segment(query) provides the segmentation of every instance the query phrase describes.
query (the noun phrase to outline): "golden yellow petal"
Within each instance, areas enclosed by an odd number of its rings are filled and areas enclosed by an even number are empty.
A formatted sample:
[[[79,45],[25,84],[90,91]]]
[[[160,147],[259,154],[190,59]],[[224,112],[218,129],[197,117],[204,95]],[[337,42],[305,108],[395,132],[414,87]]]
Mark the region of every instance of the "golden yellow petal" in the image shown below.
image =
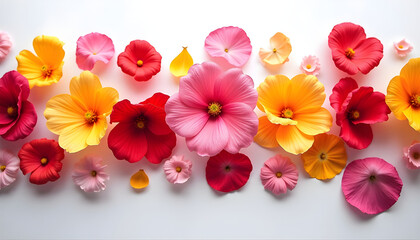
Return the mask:
[[[114,105],[118,102],[119,96],[118,91],[111,87],[106,87],[97,90],[95,95],[94,96],[95,101],[93,106],[91,107],[98,113],[96,114],[101,115],[105,117],[111,114]]]
[[[63,49],[63,47],[64,43],[60,41],[57,37],[47,36],[42,35],[37,37],[33,40],[33,46],[36,53],[43,63],[49,66],[50,68],[55,69],[59,67],[62,63],[65,53]]]
[[[143,169],[141,169],[133,175],[132,176],[130,179],[130,184],[133,188],[138,189],[142,189],[148,186],[149,184],[149,179],[147,175]]]
[[[94,108],[95,104],[95,94],[98,90],[102,88],[99,78],[94,74],[89,71],[83,71],[80,76],[76,76],[71,79],[70,86],[70,92],[72,96],[78,98],[87,108]],[[94,110],[90,109],[88,110]]]
[[[303,133],[295,126],[291,125],[282,126],[284,125],[278,125],[278,129],[276,135],[276,139],[279,144],[284,150],[288,152],[296,155],[307,151],[312,145],[314,141],[314,137]]]
[[[388,106],[392,112],[393,112],[397,119],[402,120],[406,119],[405,115],[402,113],[411,106],[410,105],[409,100],[410,102],[410,92],[407,88],[406,84],[403,83],[406,81],[399,76],[397,76],[392,79],[391,80],[388,86],[387,90],[387,94],[385,100]]]
[[[324,85],[313,75],[300,74],[292,78],[290,85],[289,101],[293,104],[292,108],[294,113],[298,114],[299,112],[303,112],[307,111],[311,109],[317,109],[321,107],[326,97]]]
[[[264,116],[259,118],[258,132],[254,138],[254,141],[261,146],[268,148],[274,148],[279,146],[279,145],[276,139],[276,134],[278,126],[278,125],[271,123],[266,116]]]
[[[257,89],[258,95],[258,100],[257,105],[260,110],[263,111],[267,110],[273,114],[279,117],[281,111],[288,106],[289,102],[289,90],[290,80],[286,76],[282,75],[270,75],[259,85]]]
[[[409,125],[417,131],[420,131],[420,109],[414,109],[410,107],[403,111],[404,116],[405,115],[409,122]]]
[[[400,76],[404,86],[409,95],[418,94],[420,94],[420,58],[413,58],[415,59],[410,59],[408,63],[401,69]]]
[[[31,88],[36,85],[43,82],[44,80],[44,76],[42,71],[41,70],[43,64],[41,60],[28,50],[22,50],[16,58],[18,63],[17,70],[18,72],[28,79],[29,84]]]
[[[294,115],[294,120],[297,121],[297,128],[304,133],[310,135],[315,135],[327,132],[331,129],[333,119],[330,113],[327,109],[321,107],[320,109],[314,110],[300,111]]]
[[[289,125],[297,125],[298,122],[294,120],[287,118],[285,118],[279,117],[273,114],[266,109],[265,112],[269,121],[274,124]]]
[[[59,145],[68,152],[71,153],[77,152],[82,150],[88,146],[87,141],[91,133],[92,129],[92,125],[87,123],[86,121],[82,122],[78,123],[80,124],[73,124],[68,126],[61,131],[59,138]]]
[[[184,47],[181,53],[171,62],[170,67],[170,71],[174,76],[179,77],[187,75],[188,73],[189,68],[193,65],[193,60],[191,56],[187,50],[187,47]]]
[[[105,134],[106,132],[107,126],[107,122],[105,117],[101,116],[99,116],[97,122],[91,125],[91,131],[86,141],[86,144],[89,145],[98,145]]]

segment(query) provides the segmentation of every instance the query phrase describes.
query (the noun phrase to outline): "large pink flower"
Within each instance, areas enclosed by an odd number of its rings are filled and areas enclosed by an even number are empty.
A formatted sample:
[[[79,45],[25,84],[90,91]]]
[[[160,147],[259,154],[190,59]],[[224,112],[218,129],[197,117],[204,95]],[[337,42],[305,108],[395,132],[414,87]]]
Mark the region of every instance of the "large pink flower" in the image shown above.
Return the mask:
[[[85,70],[89,70],[89,71],[93,69],[94,65],[97,61],[101,61],[106,64],[107,64],[112,57],[113,57],[115,52],[113,43],[111,39],[107,36],[103,34],[95,32],[93,32],[86,35],[82,36],[77,40],[76,59],[77,64],[80,69]]]
[[[353,75],[359,72],[359,71],[365,74],[369,73],[374,67],[378,66],[383,56],[383,46],[377,38],[367,38],[364,30],[361,26],[348,22],[335,25],[328,38],[328,44],[332,52],[332,58],[337,68],[349,74]]]
[[[231,153],[238,153],[240,149],[249,146],[252,142],[258,130],[258,119],[253,110],[255,108],[258,96],[254,86],[252,78],[247,75],[243,74],[241,70],[236,68],[230,69],[224,72],[214,63],[206,62],[202,64],[196,64],[191,67],[188,74],[180,80],[179,92],[170,97],[165,107],[166,113],[166,121],[169,127],[177,134],[186,138],[187,146],[191,151],[195,151],[202,156],[214,156],[224,149]]]
[[[243,66],[248,60],[250,56],[252,51],[252,47],[249,38],[244,30],[238,27],[229,26],[220,28],[213,31],[208,35],[205,41],[205,48],[208,54],[213,57],[220,57],[225,58],[228,62],[234,66],[239,67]]]
[[[378,214],[388,209],[395,204],[399,197],[403,186],[403,183],[395,167],[388,163],[384,160],[379,158],[366,158],[352,161],[346,168],[343,175],[342,184],[342,190],[346,199],[349,203],[363,212],[369,214]]]

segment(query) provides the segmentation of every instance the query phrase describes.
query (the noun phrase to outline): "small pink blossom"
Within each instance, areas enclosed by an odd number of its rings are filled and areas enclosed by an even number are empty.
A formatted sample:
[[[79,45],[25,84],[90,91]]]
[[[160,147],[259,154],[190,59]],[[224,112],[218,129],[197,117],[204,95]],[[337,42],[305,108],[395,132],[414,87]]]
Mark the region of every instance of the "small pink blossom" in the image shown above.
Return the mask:
[[[98,157],[86,157],[75,163],[75,164],[72,176],[73,180],[76,185],[80,186],[80,188],[86,192],[99,192],[105,189],[106,186],[104,182],[109,179],[108,174],[103,169],[107,166],[102,164],[102,159]]]
[[[0,150],[0,189],[1,189],[9,185],[15,181],[17,176],[20,164],[20,163],[19,159],[15,156],[3,150]]]
[[[266,161],[261,169],[260,177],[265,189],[270,191],[276,195],[287,192],[287,189],[293,190],[297,183],[298,179],[298,171],[294,163],[288,158],[280,155],[276,155]]]
[[[1,32],[0,30],[0,61],[1,61],[7,56],[9,52],[11,47],[12,47],[12,44],[10,36],[5,32]]]
[[[107,36],[103,34],[95,32],[93,32],[79,38],[77,42],[76,57],[76,61],[79,68],[83,70],[89,70],[89,71],[93,69],[94,65],[97,61],[103,61],[106,65],[113,56],[115,52],[113,43],[111,39]]]
[[[174,156],[170,159],[165,162],[163,168],[166,175],[167,180],[171,183],[176,184],[180,184],[184,183],[191,177],[192,169],[192,164],[190,160],[184,159],[184,156],[180,155],[182,156]]]
[[[416,142],[415,140],[408,148],[404,148],[404,153],[403,158],[406,163],[407,167],[410,169],[419,169],[420,167],[420,142]]]
[[[319,59],[315,56],[309,55],[304,57],[300,66],[300,68],[302,71],[304,73],[308,75],[312,75],[316,76],[319,75],[320,67]]]
[[[396,52],[400,57],[404,57],[409,53],[412,51],[413,47],[410,43],[405,40],[407,39],[403,39],[397,42],[394,42],[394,47]]]

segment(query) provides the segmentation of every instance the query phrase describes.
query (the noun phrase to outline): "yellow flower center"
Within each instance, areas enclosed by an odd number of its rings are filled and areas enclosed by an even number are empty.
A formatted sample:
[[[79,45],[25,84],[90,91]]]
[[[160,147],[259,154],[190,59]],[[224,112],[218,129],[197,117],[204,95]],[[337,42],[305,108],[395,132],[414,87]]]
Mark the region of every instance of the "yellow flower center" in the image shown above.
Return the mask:
[[[140,67],[142,67],[144,63],[143,62],[142,60],[138,60],[137,62],[137,66]]]
[[[403,49],[405,47],[402,45],[397,46],[401,49]]]
[[[282,173],[281,172],[277,172],[276,175],[277,178],[281,178],[282,177]]]
[[[370,175],[369,180],[372,182],[376,180],[376,176],[374,175]]]
[[[48,159],[44,157],[40,159],[42,160],[40,161],[42,165],[46,165],[48,163]]]
[[[17,107],[11,106],[7,108],[7,113],[10,117],[14,117],[17,116]]]
[[[311,69],[312,65],[311,67],[311,64],[307,64],[306,67],[307,69]]]
[[[41,70],[43,74],[44,77],[50,77],[52,73],[52,69],[50,69],[47,65],[43,65],[41,68]]]
[[[91,172],[91,176],[94,177],[96,177],[97,173],[95,170],[92,170]]]
[[[417,108],[420,107],[420,96],[416,94],[415,94],[411,96],[410,99],[410,104],[413,108]]]
[[[352,120],[356,120],[360,118],[360,113],[356,110],[354,110],[349,113],[349,118]]]
[[[221,112],[222,106],[217,102],[212,102],[208,104],[208,111],[209,115],[213,116],[214,117],[215,117],[221,114]]]
[[[1,165],[0,168],[0,169],[2,172],[5,171],[6,167],[5,165]]]
[[[229,51],[226,47],[224,51],[227,53],[229,52],[227,51]]]
[[[346,57],[350,59],[352,59],[354,57],[355,53],[355,51],[351,48],[347,48],[345,52]]]
[[[275,48],[273,48],[273,53],[276,53],[277,51],[277,49]]]
[[[420,154],[420,153],[416,152],[414,153],[413,154],[413,158],[417,160],[418,158],[419,160]]]
[[[88,122],[90,124],[96,123],[98,119],[98,118],[95,112],[91,111],[87,111],[85,114],[85,117],[84,115],[86,122]]]
[[[182,171],[182,168],[178,166],[177,168],[176,166],[176,172],[178,172],[178,173]]]
[[[292,119],[293,115],[293,111],[290,108],[286,108],[282,110],[280,114],[280,116],[281,118],[285,118]]]
[[[325,153],[321,153],[319,157],[320,157],[321,160],[326,160],[327,159],[327,155]]]
[[[230,172],[231,170],[231,168],[228,164],[225,168],[226,173],[227,172]]]
[[[93,52],[93,55],[97,55],[97,53],[95,52]]]
[[[135,122],[136,123],[136,127],[140,129],[143,129],[145,126],[146,121],[144,117],[142,116],[141,116],[137,118]]]

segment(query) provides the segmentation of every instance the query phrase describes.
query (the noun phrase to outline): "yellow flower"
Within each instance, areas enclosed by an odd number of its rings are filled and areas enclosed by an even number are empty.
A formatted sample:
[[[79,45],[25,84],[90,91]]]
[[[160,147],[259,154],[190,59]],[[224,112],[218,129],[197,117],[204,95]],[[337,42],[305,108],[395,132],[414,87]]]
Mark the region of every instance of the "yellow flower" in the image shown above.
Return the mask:
[[[16,56],[18,63],[17,71],[27,78],[31,89],[34,86],[47,86],[57,82],[62,78],[62,67],[64,63],[63,60],[65,53],[63,49],[64,43],[55,37],[41,35],[37,37],[33,40],[33,47],[37,56],[36,56],[31,52],[27,50],[21,51],[18,56]]]
[[[420,58],[416,58],[414,59],[410,59],[408,63],[402,68],[399,76],[395,76],[390,82],[387,89],[386,102],[391,110],[395,115],[397,119],[402,120],[408,119],[410,126],[416,130],[416,131],[420,131]]]
[[[85,148],[89,145],[98,145],[101,139],[105,134],[107,127],[106,117],[111,113],[113,106],[118,100],[119,95],[117,91],[110,87],[102,87],[98,77],[88,71],[84,71],[80,75],[73,78],[70,83],[70,91],[71,95],[67,94],[58,95],[50,99],[47,103],[44,115],[47,120],[46,124],[48,129],[59,136],[59,142],[60,146],[70,153],[77,152]]]
[[[287,37],[283,34],[279,32],[277,32],[274,36],[270,38],[270,43],[271,49],[267,50],[262,48],[260,48],[259,54],[261,61],[262,61],[267,64],[272,65],[278,65],[288,61],[288,57],[291,53],[292,49],[289,38]]]
[[[187,48],[188,47],[183,47],[183,49],[181,53],[171,62],[170,67],[170,71],[175,77],[179,77],[187,75],[188,73],[189,68],[193,65],[193,60],[190,54],[188,53]]]
[[[321,134],[316,136],[313,146],[306,152],[301,155],[304,165],[305,171],[312,177],[322,180],[334,178],[338,174],[339,174],[346,165],[347,159],[347,155],[345,145],[342,139],[334,135],[326,134]]]
[[[289,80],[286,76],[282,75],[268,76],[260,85],[257,89],[258,93],[258,101],[257,105],[260,110],[265,112],[266,116],[260,117],[259,120],[258,132],[254,139],[255,142],[264,147],[272,148],[280,145],[284,150],[290,153],[297,154],[307,151],[312,145],[314,141],[314,135],[328,132],[332,124],[332,117],[328,110],[321,107],[326,97],[323,84],[319,82],[315,76],[311,75],[300,74]]]

